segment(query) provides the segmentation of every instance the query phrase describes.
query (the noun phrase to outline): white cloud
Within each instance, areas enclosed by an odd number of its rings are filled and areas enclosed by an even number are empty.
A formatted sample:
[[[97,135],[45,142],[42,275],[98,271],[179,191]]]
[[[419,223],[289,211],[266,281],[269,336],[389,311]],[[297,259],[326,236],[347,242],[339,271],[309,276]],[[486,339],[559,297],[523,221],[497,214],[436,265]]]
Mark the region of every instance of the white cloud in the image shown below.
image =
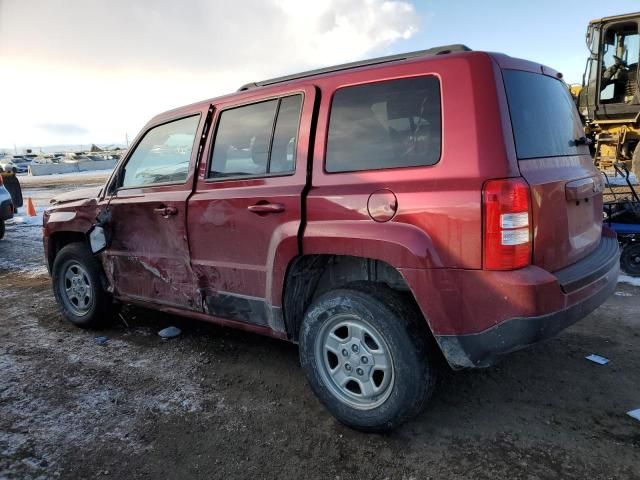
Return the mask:
[[[360,59],[370,55],[387,53],[392,44],[412,36],[417,30],[419,18],[412,4],[404,1],[366,0],[334,0],[316,1],[286,0],[184,1],[164,0],[132,2],[128,0],[25,0],[9,2],[0,0],[0,145],[107,142],[122,141],[126,131],[131,137],[154,114],[169,108],[232,91],[244,83],[309,68]],[[48,124],[76,125],[88,131],[38,128]]]

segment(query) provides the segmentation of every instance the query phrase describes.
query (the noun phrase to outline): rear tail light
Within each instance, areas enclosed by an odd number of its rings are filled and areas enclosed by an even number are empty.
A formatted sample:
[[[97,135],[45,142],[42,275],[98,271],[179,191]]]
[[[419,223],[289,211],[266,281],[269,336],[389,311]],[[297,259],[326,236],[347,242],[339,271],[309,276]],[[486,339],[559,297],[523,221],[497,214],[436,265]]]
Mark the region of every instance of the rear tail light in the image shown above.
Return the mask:
[[[485,183],[483,190],[484,228],[484,268],[492,270],[511,270],[524,267],[530,264],[532,252],[532,236],[530,208],[530,192],[528,184],[521,178],[510,179],[492,180]]]
[[[0,176],[0,186],[3,186],[3,179],[1,173]]]

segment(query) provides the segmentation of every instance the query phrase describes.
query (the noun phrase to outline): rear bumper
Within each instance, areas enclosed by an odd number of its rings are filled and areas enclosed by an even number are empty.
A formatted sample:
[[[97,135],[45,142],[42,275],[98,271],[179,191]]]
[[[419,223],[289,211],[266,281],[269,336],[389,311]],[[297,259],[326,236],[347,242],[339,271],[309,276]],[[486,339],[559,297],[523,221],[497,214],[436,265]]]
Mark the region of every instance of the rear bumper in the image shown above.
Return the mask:
[[[615,291],[619,269],[619,252],[616,239],[606,231],[599,248],[580,262],[553,274],[534,266],[511,272],[468,271],[455,274],[454,280],[443,281],[442,285],[446,287],[455,285],[452,291],[441,293],[437,300],[448,302],[443,306],[434,306],[427,298],[416,297],[430,325],[437,342],[451,367],[455,369],[488,367],[494,364],[507,354],[553,336],[590,313],[603,303]]]
[[[562,310],[544,315],[532,317],[514,318],[503,322],[496,326],[477,334],[463,335],[448,335],[436,336],[436,339],[452,368],[479,368],[491,366],[496,363],[505,355],[551,337],[588,315],[603,303],[612,295],[616,287],[619,267],[617,263],[605,276],[606,280],[603,286],[591,296]]]

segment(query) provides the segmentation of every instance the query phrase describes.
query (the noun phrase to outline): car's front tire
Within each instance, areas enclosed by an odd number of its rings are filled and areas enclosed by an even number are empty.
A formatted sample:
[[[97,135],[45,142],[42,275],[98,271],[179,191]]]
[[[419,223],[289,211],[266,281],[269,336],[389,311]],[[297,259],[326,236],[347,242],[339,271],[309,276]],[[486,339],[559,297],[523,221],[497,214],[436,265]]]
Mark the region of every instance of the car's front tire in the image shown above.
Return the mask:
[[[81,243],[72,243],[62,248],[55,257],[52,269],[52,277],[53,291],[57,302],[63,314],[68,321],[81,328],[96,328],[102,326],[112,318],[113,312],[112,296],[103,287],[102,266],[86,245]]]
[[[2,240],[4,238],[6,229],[4,220],[0,220],[0,240]]]
[[[436,352],[423,321],[409,299],[383,285],[361,283],[328,292],[317,299],[305,313],[299,338],[301,363],[313,391],[330,412],[341,422],[353,428],[365,431],[380,432],[392,430],[422,410],[435,389],[437,364]]]

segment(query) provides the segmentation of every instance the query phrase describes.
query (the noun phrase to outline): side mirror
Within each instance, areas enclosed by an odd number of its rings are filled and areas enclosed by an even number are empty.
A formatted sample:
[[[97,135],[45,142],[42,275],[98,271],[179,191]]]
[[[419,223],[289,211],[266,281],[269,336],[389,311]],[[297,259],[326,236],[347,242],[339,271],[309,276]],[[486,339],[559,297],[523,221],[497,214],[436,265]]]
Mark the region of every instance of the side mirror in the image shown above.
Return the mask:
[[[110,241],[107,230],[102,226],[94,225],[89,231],[89,241],[91,250],[93,254],[97,254],[101,252],[106,249],[109,245]]]

